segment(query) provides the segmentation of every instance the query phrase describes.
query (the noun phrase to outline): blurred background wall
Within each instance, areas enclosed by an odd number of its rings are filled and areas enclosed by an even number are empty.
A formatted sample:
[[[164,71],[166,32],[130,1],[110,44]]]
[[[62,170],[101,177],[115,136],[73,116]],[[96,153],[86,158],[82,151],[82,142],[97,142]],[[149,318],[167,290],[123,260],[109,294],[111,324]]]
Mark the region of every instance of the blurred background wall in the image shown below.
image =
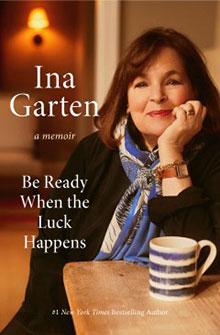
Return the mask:
[[[22,119],[12,116],[7,106],[12,96],[22,91],[30,93],[34,100],[59,100],[63,95],[69,100],[97,100],[101,104],[111,81],[118,59],[132,40],[145,30],[154,26],[162,26],[173,27],[186,34],[200,47],[207,57],[209,69],[219,88],[220,86],[220,1],[116,1],[98,0],[96,1],[0,1],[0,8],[0,181],[0,262],[1,266],[0,289],[1,302],[0,311],[0,330],[15,313],[22,301],[27,279],[30,250],[23,250],[23,234],[36,233],[38,209],[22,210],[19,198],[21,175],[27,173],[38,176],[48,173],[58,175],[76,144],[80,139],[93,131],[92,118],[61,118],[58,112],[55,118]],[[77,88],[68,90],[60,89],[34,90],[36,73],[33,66],[37,64],[43,65],[46,72],[73,73],[76,77]],[[34,32],[27,26],[28,15],[32,9],[41,6],[46,9],[50,24],[42,33],[43,42],[40,46],[33,43]],[[69,133],[76,133],[76,138],[68,141],[37,141],[32,138],[35,133]]]

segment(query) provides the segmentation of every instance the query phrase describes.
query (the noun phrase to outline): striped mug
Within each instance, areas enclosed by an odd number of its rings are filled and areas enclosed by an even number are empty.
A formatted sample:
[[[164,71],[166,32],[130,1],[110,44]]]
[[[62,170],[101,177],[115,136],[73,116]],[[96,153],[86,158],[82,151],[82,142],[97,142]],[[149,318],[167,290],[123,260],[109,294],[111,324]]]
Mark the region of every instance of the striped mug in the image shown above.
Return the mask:
[[[164,236],[162,237],[153,238],[150,242],[149,263],[149,289],[150,295],[156,298],[168,301],[178,301],[192,298],[195,294],[195,289],[202,275],[209,267],[215,259],[217,252],[216,246],[210,241],[206,240],[202,240],[198,242],[189,238],[174,236]],[[197,262],[201,249],[207,245],[210,249],[208,257],[198,270],[197,268]]]

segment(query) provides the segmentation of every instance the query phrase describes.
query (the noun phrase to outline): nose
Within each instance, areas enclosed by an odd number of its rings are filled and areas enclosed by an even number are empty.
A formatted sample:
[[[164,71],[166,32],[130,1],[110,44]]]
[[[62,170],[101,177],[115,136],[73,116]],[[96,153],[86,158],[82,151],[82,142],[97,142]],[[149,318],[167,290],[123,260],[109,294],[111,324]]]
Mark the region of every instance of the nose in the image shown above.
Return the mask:
[[[150,101],[154,102],[158,104],[162,103],[167,100],[167,96],[163,89],[164,88],[159,85],[157,86],[155,86],[151,87],[150,93],[149,97]]]

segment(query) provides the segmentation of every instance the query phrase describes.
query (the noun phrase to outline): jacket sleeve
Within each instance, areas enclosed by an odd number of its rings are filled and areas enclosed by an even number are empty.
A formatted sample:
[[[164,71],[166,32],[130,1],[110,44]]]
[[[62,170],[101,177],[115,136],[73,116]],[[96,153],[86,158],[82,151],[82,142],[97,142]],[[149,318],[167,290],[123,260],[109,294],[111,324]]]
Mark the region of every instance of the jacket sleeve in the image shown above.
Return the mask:
[[[32,248],[30,267],[30,273],[24,301],[21,308],[13,319],[3,331],[2,335],[24,335],[28,334],[41,335],[73,335],[74,331],[68,304],[63,283],[63,267],[66,263],[65,252],[60,250],[55,254],[52,250],[45,254],[43,249]],[[77,147],[67,164],[59,179],[71,179],[74,175],[79,174],[82,179],[85,171],[85,164],[84,141],[82,141]],[[63,239],[65,234],[62,229],[40,229],[37,240],[52,239]],[[68,210],[65,206],[60,209],[46,209],[42,211],[43,223],[46,224],[46,220],[50,218],[56,219],[62,216]],[[56,189],[50,197],[56,199],[66,199],[71,193],[71,189]],[[80,192],[74,191],[80,198]]]
[[[201,178],[201,182],[199,186],[192,186],[186,189],[176,196],[160,196],[149,201],[149,214],[152,221],[161,227],[165,235],[176,235],[192,238],[198,241],[204,239],[210,240],[217,246],[218,254],[212,268],[220,267],[220,186],[220,157],[218,152],[212,158],[211,162],[209,162],[206,172]],[[198,168],[196,172],[202,174],[202,173]]]

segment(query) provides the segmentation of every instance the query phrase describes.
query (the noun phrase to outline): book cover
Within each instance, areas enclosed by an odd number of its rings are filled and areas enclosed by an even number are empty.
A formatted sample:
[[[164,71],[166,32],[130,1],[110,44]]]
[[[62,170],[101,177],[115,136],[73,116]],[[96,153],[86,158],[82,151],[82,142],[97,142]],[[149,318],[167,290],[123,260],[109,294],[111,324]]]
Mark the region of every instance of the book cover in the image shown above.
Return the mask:
[[[0,290],[0,331],[8,324],[22,304],[29,277],[30,256],[33,249],[42,250],[45,254],[56,253],[63,247],[56,236],[51,240],[37,239],[39,229],[72,229],[67,213],[61,210],[65,207],[70,211],[78,206],[86,211],[89,207],[89,200],[85,198],[77,198],[77,194],[83,194],[87,182],[76,170],[71,182],[60,179],[60,175],[74,150],[82,139],[95,131],[94,118],[99,116],[99,110],[107,93],[115,70],[120,57],[131,42],[145,30],[158,26],[171,27],[185,34],[198,45],[205,54],[211,74],[218,88],[220,87],[219,63],[220,33],[220,1],[142,1],[92,0],[90,1],[0,1],[0,8],[0,192],[0,263],[1,267]],[[58,213],[63,215],[47,222],[47,228],[43,219],[43,210],[56,208]],[[85,236],[80,239],[67,243],[70,250],[87,248]],[[67,191],[68,196],[52,197],[61,188]],[[98,190],[96,197],[102,198],[102,190]],[[60,313],[60,309],[53,314]],[[136,329],[133,334],[138,334]]]

